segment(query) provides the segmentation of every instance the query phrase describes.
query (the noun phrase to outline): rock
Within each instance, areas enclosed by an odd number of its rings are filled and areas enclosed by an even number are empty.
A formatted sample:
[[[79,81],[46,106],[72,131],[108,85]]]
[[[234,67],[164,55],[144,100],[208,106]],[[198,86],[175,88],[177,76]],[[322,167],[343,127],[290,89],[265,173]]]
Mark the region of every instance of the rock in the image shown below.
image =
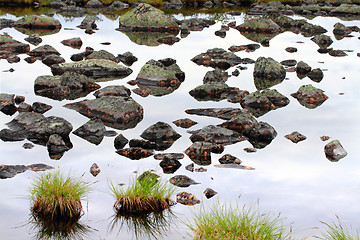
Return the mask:
[[[24,143],[22,147],[25,149],[31,149],[35,146],[31,143]]]
[[[259,91],[263,89],[268,88],[282,82],[285,78],[286,74],[286,72],[283,66],[279,63],[270,57],[268,58],[262,57],[260,57],[256,60],[253,74],[254,78],[255,85]]]
[[[129,8],[129,4],[124,3],[124,2],[119,1],[115,1],[107,8],[112,10],[115,11],[116,11],[124,9]]]
[[[75,49],[80,49],[83,43],[81,39],[78,37],[74,37],[76,38],[67,39],[60,42],[63,44],[63,45],[71,47]]]
[[[32,108],[34,112],[43,114],[44,113],[50,110],[51,108],[52,110],[52,106],[49,105],[41,102],[35,102],[32,104]]]
[[[208,100],[214,101],[218,101],[222,100],[226,98],[225,94],[233,89],[233,88],[228,86],[226,83],[220,82],[212,82],[210,83],[206,83],[197,87],[189,92],[189,94],[197,100],[200,101],[210,101]]]
[[[329,55],[331,56],[338,57],[343,57],[348,55],[342,50],[333,50],[333,49],[329,51]]]
[[[248,137],[249,141],[253,146],[254,147],[259,149],[262,148],[266,147],[277,135],[277,133],[275,129],[269,124],[265,122],[260,122],[253,124],[250,128],[244,129],[242,133],[247,137]]]
[[[185,150],[185,154],[194,162],[199,165],[210,165],[211,163],[211,152],[221,153],[224,149],[222,145],[212,144],[214,143],[202,142],[195,142],[189,147]]]
[[[185,165],[185,169],[191,172],[194,172],[194,163],[192,163],[186,166]]]
[[[232,163],[228,164],[218,164],[214,165],[214,167],[221,168],[229,168],[236,169],[248,170],[252,170],[256,169],[248,166],[245,166],[243,165]]]
[[[102,8],[103,6],[102,2],[101,2],[98,0],[92,0],[88,1],[85,5],[85,7],[90,8]]]
[[[322,136],[319,138],[323,141],[326,141],[330,139],[330,137],[328,136]]]
[[[74,131],[72,133],[84,139],[93,144],[98,145],[101,143],[104,137],[104,134],[106,130],[105,126],[101,120],[96,118],[90,120],[86,123],[81,126]]]
[[[56,55],[60,55],[60,54],[56,49],[51,46],[46,44],[46,45],[41,46],[34,49],[29,52],[28,53],[29,56],[40,58],[43,58],[49,55],[55,54]]]
[[[200,203],[200,199],[199,201],[193,194],[185,192],[182,192],[177,194],[177,202],[180,203],[184,205],[195,205]]]
[[[65,142],[61,136],[57,134],[52,134],[48,139],[46,145],[49,155],[50,158],[54,160],[58,160],[63,156],[64,152],[70,150],[70,149]]]
[[[65,61],[66,60],[62,57],[55,54],[50,54],[52,55],[48,55],[43,58],[42,63],[43,63],[48,66],[50,67],[54,64],[64,63]]]
[[[129,142],[128,139],[127,139],[121,134],[119,134],[114,140],[114,146],[117,150],[121,149]]]
[[[318,83],[319,82],[323,79],[324,75],[322,70],[319,68],[315,68],[317,69],[312,69],[307,75],[311,80]]]
[[[225,120],[229,120],[234,117],[240,114],[247,113],[245,112],[249,113],[249,111],[247,110],[243,110],[239,108],[206,108],[202,109],[187,109],[185,112],[188,114],[203,116],[206,116],[219,118]]]
[[[25,101],[25,96],[16,96],[15,99],[15,103],[18,104],[19,104]]]
[[[179,119],[175,121],[173,121],[174,124],[179,127],[185,128],[189,128],[197,124],[197,122],[192,120],[188,118],[184,118],[186,119]]]
[[[219,193],[210,188],[206,188],[204,192],[204,196],[205,195],[207,199],[211,198]]]
[[[253,153],[257,151],[255,148],[244,148],[244,151],[248,153]]]
[[[333,43],[332,39],[328,36],[324,34],[319,34],[321,35],[317,35],[311,38],[312,41],[316,43],[319,47],[323,49],[327,48]]]
[[[214,20],[205,19],[199,18],[188,18],[190,19],[185,19],[181,21],[181,29],[182,33],[186,33],[187,31],[185,30],[194,31],[201,31],[205,28],[207,28],[216,23]]]
[[[157,160],[163,160],[167,158],[174,159],[175,159],[179,160],[184,158],[184,154],[182,153],[157,153],[159,154],[155,154],[154,157]]]
[[[148,140],[138,139],[131,139],[129,143],[129,146],[132,147],[139,147],[145,149],[157,149],[158,147],[157,143],[156,142],[152,142]]]
[[[348,15],[359,15],[360,13],[360,6],[352,4],[344,3],[339,6],[331,10],[330,13],[332,15],[341,15],[339,16]]]
[[[235,103],[239,103],[250,93],[246,90],[241,90],[237,88],[230,88],[229,90],[223,93],[222,97],[226,98],[228,102]]]
[[[170,125],[164,122],[157,122],[157,123],[147,128],[140,136],[145,139],[156,142],[167,141],[171,141],[171,140],[175,141],[182,136],[176,132]]]
[[[103,121],[105,125],[121,130],[135,127],[137,123],[141,121],[143,117],[143,109],[141,105],[140,105],[130,97],[105,96],[103,97],[91,100],[85,100],[78,102],[67,104],[66,103],[65,107],[76,110],[83,115],[92,118],[99,118]]]
[[[284,51],[290,52],[288,53],[292,53],[297,52],[297,48],[293,47],[288,47],[284,49],[286,50]]]
[[[173,19],[166,15],[162,11],[155,8],[148,4],[144,3],[140,3],[140,4],[120,17],[119,20],[119,30],[124,31],[147,32],[167,32],[177,34],[180,30],[179,26]]]
[[[175,43],[180,41],[180,38],[171,36],[167,36],[162,38],[157,39],[158,42],[161,43],[169,45],[173,45]]]
[[[245,21],[245,22],[235,28],[241,32],[247,32],[266,33],[278,33],[282,32],[282,31],[281,27],[272,20],[271,19],[263,18],[260,18],[256,19],[250,19]]]
[[[6,34],[0,34],[0,51],[3,51],[2,58],[5,58],[13,54],[17,54],[26,53],[30,51],[30,46],[29,44],[25,44],[13,39],[12,37]]]
[[[57,100],[70,99],[74,99],[88,95],[91,92],[101,87],[89,79],[85,76],[74,72],[66,72],[60,76],[49,76],[51,75],[40,76],[35,79],[34,90],[36,94],[42,96]]]
[[[0,139],[3,141],[12,141],[10,142],[18,141],[22,141],[26,138],[26,134],[24,132],[16,131],[8,129],[2,129],[0,132]]]
[[[151,181],[156,183],[157,181],[158,183],[158,178],[160,178],[160,176],[152,172],[155,170],[148,170],[144,172],[137,178],[137,181],[141,183],[144,180],[151,180]]]
[[[279,62],[283,65],[289,67],[296,66],[297,65],[297,61],[293,59],[289,59],[291,60],[286,60]]]
[[[175,172],[181,167],[181,163],[178,160],[170,158],[165,157],[159,164],[165,174],[171,174]]]
[[[17,110],[19,111],[17,112],[31,112],[33,110],[31,105],[28,104],[24,102],[21,102],[19,105]]]
[[[260,45],[258,44],[248,44],[246,45],[239,45],[241,46],[234,45],[229,48],[229,51],[234,52],[243,51],[245,50],[247,52],[254,52],[255,50],[260,48]]]
[[[90,172],[95,178],[101,171],[99,167],[95,162],[94,165],[93,163],[90,169]]]
[[[226,82],[228,79],[228,74],[227,72],[217,68],[216,69],[212,71],[208,71],[205,75],[203,81],[204,84],[208,83],[217,82]]]
[[[316,88],[310,84],[309,85],[305,85],[301,86],[297,92],[291,94],[291,96],[297,99],[301,105],[305,106],[306,108],[313,109],[319,106],[325,101],[328,99],[328,96],[323,93],[324,91],[320,89]]]
[[[347,152],[343,147],[339,141],[340,140],[334,140],[325,145],[324,151],[327,158],[328,159],[333,162],[337,162],[341,159],[345,157],[347,154]]]
[[[210,125],[202,128],[202,129],[190,132],[191,134],[190,139],[193,143],[198,142],[206,142],[215,144],[228,145],[236,143],[242,141],[247,140],[245,137],[237,132],[225,128],[212,125]]]
[[[43,15],[42,16],[36,15],[28,15],[18,20],[14,23],[14,27],[22,29],[21,28],[33,30],[34,29],[38,29],[43,31],[46,35],[46,31],[50,31],[49,32],[53,31],[58,32],[61,28],[62,27],[60,21],[52,17],[47,16]]]
[[[153,60],[148,61],[141,69],[139,73],[136,78],[137,85],[142,89],[151,89],[151,95],[158,96],[162,96],[170,93],[177,89],[184,80],[185,78],[185,74],[176,63],[176,60],[172,59],[162,59],[157,61]]]
[[[74,54],[69,58],[73,61],[82,61],[84,58],[84,54],[83,53],[77,53],[79,54]]]
[[[15,95],[13,94],[0,93],[0,111],[7,115],[13,115],[17,110],[17,108],[15,104],[15,98],[14,100]]]
[[[51,66],[51,70],[54,75],[60,75],[67,71],[80,73],[85,75],[96,79],[101,78],[124,78],[132,73],[131,69],[118,64],[110,60],[100,59],[87,59],[89,60],[84,60],[76,62],[70,63],[66,63],[56,64]]]
[[[231,52],[227,52],[227,51],[221,48],[213,48],[215,49],[210,49],[206,52],[198,55],[192,58],[193,59],[190,60],[199,65],[209,66],[215,68],[217,68],[225,70],[231,67],[241,63],[241,58]]]
[[[98,20],[98,17],[94,15],[87,15],[82,21],[80,25],[78,26],[77,27],[81,29],[86,29],[87,32],[90,33],[97,29],[96,20]]]
[[[10,55],[12,56],[9,56],[5,59],[10,63],[15,63],[20,62],[20,58],[19,57],[15,55]]]
[[[138,95],[142,97],[147,97],[151,94],[151,90],[148,88],[135,88],[137,89],[132,89],[133,92]]]
[[[113,130],[107,130],[104,132],[104,136],[107,137],[113,137],[117,136],[117,132]]]
[[[229,154],[226,154],[222,156],[219,160],[220,163],[223,164],[231,164],[233,163],[237,164],[241,164],[242,161],[239,159]]]
[[[132,64],[138,60],[138,58],[134,56],[131,52],[126,52],[123,54],[118,54],[117,58],[123,63],[127,66],[131,66]]]
[[[221,127],[229,129],[237,132],[242,133],[243,130],[249,128],[254,124],[258,122],[257,121],[250,113],[242,113],[240,114],[235,116],[229,120],[219,125]]]
[[[24,39],[26,41],[36,46],[40,44],[42,41],[41,37],[37,34],[33,34]]]
[[[129,89],[124,86],[114,85],[110,85],[112,86],[107,86],[98,90],[94,92],[94,96],[97,98],[100,98],[106,96],[115,96],[126,97],[130,97],[131,93],[130,89]]]
[[[311,71],[311,67],[306,63],[302,61],[301,61],[297,63],[296,70],[297,74],[301,75],[305,75]]]
[[[15,21],[10,19],[0,18],[0,30],[1,30],[5,28],[12,28],[14,24]]]
[[[286,138],[290,140],[294,143],[297,143],[306,139],[306,136],[303,135],[296,131],[295,131],[290,134],[285,135],[285,139]]]
[[[26,171],[26,170],[39,171],[43,171],[53,169],[53,167],[43,164],[34,164],[26,166],[24,165],[0,165],[0,179],[2,179],[11,178],[20,173],[22,173]]]
[[[132,160],[138,160],[144,158],[146,158],[154,154],[153,151],[147,150],[141,148],[135,147],[136,148],[131,148],[119,149],[115,152],[121,155],[131,159]]]
[[[102,50],[98,51],[94,51],[90,53],[90,54],[85,57],[85,59],[101,59],[110,60],[116,63],[118,63],[120,60],[116,58],[113,54],[105,50]]]
[[[198,167],[200,168],[195,168],[195,172],[207,172],[207,169],[202,167]]]
[[[200,184],[189,177],[185,175],[177,175],[169,179],[171,184],[172,184],[179,187],[189,187],[190,185],[199,184]]]

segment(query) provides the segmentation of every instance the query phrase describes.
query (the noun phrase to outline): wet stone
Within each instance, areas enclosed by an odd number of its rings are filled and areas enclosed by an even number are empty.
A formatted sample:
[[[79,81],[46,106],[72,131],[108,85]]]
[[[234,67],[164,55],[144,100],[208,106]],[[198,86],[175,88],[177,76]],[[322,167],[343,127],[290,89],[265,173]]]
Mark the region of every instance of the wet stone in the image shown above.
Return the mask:
[[[158,123],[152,125],[145,130],[144,131],[140,136],[145,139],[152,141],[159,141],[174,140],[174,141],[181,137],[181,135],[176,132],[170,125],[164,122],[156,122]]]
[[[208,71],[205,75],[203,81],[204,84],[212,82],[226,82],[228,79],[228,74],[227,72],[220,69],[216,69],[212,71]]]
[[[169,36],[165,37],[164,37],[156,40],[160,43],[161,43],[169,45],[173,45],[175,43],[180,41],[180,38],[176,37]]]
[[[320,89],[316,88],[310,84],[308,85],[302,85],[296,93],[292,93],[291,96],[297,99],[301,105],[305,106],[306,108],[313,109],[319,106],[325,101],[328,99],[328,96],[323,93],[324,91]]]
[[[111,86],[107,86],[98,90],[94,92],[94,96],[97,98],[99,98],[105,96],[115,96],[126,97],[130,97],[131,93],[130,89],[126,88],[125,86],[113,85]]]
[[[144,158],[146,158],[154,154],[153,151],[140,148],[136,147],[135,148],[131,148],[119,149],[115,152],[121,155],[131,159],[132,160],[138,160]]]
[[[157,160],[163,160],[167,158],[173,159],[180,160],[184,158],[184,154],[182,153],[157,153],[159,154],[155,154],[154,157]]]
[[[52,106],[49,105],[41,102],[35,102],[32,104],[32,108],[34,112],[43,114],[44,113],[50,110],[51,108],[52,110]]]
[[[70,149],[63,139],[59,134],[53,134],[51,135],[50,135],[46,144],[46,145],[50,158],[54,160],[58,160],[63,156],[64,152],[70,150]]]
[[[193,205],[200,204],[200,200],[196,198],[193,194],[185,192],[182,192],[177,194],[177,202],[182,204],[185,205]]]
[[[342,50],[330,50],[329,53],[330,56],[337,57],[344,57],[348,55]]]
[[[265,147],[272,142],[272,141],[277,135],[277,133],[275,129],[269,124],[265,122],[259,122],[254,124],[249,128],[245,129],[244,128],[243,134],[247,137],[249,141],[255,148],[260,149]]]
[[[229,52],[221,48],[213,48],[215,49],[210,49],[206,52],[198,55],[192,58],[191,61],[192,61],[199,65],[209,66],[214,68],[218,68],[224,70],[241,63],[241,58],[231,52]]]
[[[46,44],[46,45],[41,46],[34,49],[29,52],[28,53],[29,56],[43,58],[46,56],[53,54],[57,55],[61,55],[55,48],[51,46]]]
[[[189,187],[190,185],[199,184],[201,184],[195,181],[191,178],[185,175],[177,175],[169,179],[170,183],[176,186],[181,187]]]
[[[43,63],[48,66],[50,66],[54,64],[64,63],[65,61],[66,60],[62,57],[55,54],[50,54],[52,55],[49,55],[43,58],[42,63]]]
[[[242,113],[219,125],[219,126],[232,130],[236,131],[240,133],[245,129],[250,128],[253,124],[257,123],[257,121],[251,114],[247,113]]]
[[[134,56],[131,52],[126,52],[123,54],[118,54],[117,58],[123,63],[127,66],[131,66],[132,64],[138,60],[138,58]]]
[[[5,59],[9,62],[7,63],[15,63],[20,62],[20,57],[19,57],[15,55],[10,55],[12,56],[9,56]]]
[[[211,198],[219,193],[214,190],[210,188],[206,188],[204,192],[204,196],[205,195],[207,199]]]
[[[75,37],[77,38],[66,39],[60,42],[63,44],[63,45],[71,47],[75,49],[80,49],[83,43],[81,39],[79,37]]]
[[[248,140],[243,135],[237,132],[222,127],[211,125],[207,126],[206,126],[201,129],[194,131],[191,132],[190,140],[194,143],[195,142],[206,142],[215,144],[228,145],[236,143],[241,141]]]
[[[95,177],[99,174],[101,170],[100,170],[99,166],[95,163],[93,164],[92,165],[90,169],[90,173]]]
[[[181,166],[182,165],[178,160],[170,158],[165,157],[159,164],[165,174],[171,174],[176,172]]]
[[[346,156],[347,156],[347,151],[344,149],[339,140],[334,140],[325,145],[324,149],[327,159],[333,162],[338,162],[338,161]]]
[[[17,107],[15,105],[15,95],[13,94],[0,93],[0,111],[7,115],[12,115],[17,111]]]
[[[191,172],[194,172],[194,163],[192,163],[186,166],[185,165],[185,169]]]
[[[0,179],[2,179],[11,178],[20,173],[22,173],[28,170],[37,171],[43,171],[53,169],[53,167],[43,164],[33,164],[31,165],[26,166],[24,165],[0,165]]]
[[[253,52],[261,47],[260,46],[259,44],[248,44],[246,45],[242,45],[238,46],[234,45],[229,48],[230,51],[233,52],[244,51],[249,52]]]
[[[319,138],[323,141],[326,141],[330,139],[330,137],[328,136],[322,136]]]
[[[147,88],[135,88],[137,89],[132,89],[133,92],[138,95],[142,97],[148,97],[151,93],[152,92],[151,89]]]
[[[244,151],[248,153],[253,153],[258,151],[254,148],[244,148]]]
[[[290,134],[285,135],[285,139],[286,138],[290,140],[294,143],[297,143],[306,139],[306,136],[305,136],[300,133],[296,131],[295,131]]]
[[[323,79],[324,75],[322,70],[319,68],[314,68],[316,69],[312,69],[307,75],[311,80],[315,82],[319,82]]]
[[[19,104],[25,101],[25,96],[19,96],[17,95],[14,100],[15,100],[15,103],[18,104]]]
[[[121,134],[119,134],[114,140],[114,146],[117,150],[121,149],[129,142],[128,139],[127,139]]]
[[[175,121],[173,121],[174,124],[179,127],[185,128],[189,128],[197,124],[197,122],[192,120],[188,118],[184,118],[186,119],[179,119]]]
[[[34,146],[34,144],[30,143],[25,143],[21,146],[25,149],[32,149]]]
[[[284,50],[290,53],[294,53],[297,52],[297,48],[293,47],[288,47]]]
[[[32,107],[31,105],[24,102],[21,102],[18,106],[18,112],[29,112],[33,111]]]
[[[21,131],[16,131],[8,129],[2,129],[0,132],[0,139],[3,141],[10,141],[12,142],[17,141],[21,141],[25,139],[27,134]]]
[[[236,157],[232,156],[234,155],[228,154],[226,154],[222,156],[219,160],[220,163],[223,164],[229,164],[233,163],[237,164],[241,164],[242,161]]]
[[[194,142],[192,145],[185,150],[185,154],[194,162],[199,165],[210,165],[211,163],[211,152],[221,153],[224,149],[222,145],[219,145],[206,142]]]
[[[194,89],[189,92],[189,94],[197,100],[200,101],[219,101],[225,99],[225,94],[233,89],[233,88],[228,86],[226,83],[220,82],[210,82],[212,83],[208,83],[198,86]]]
[[[295,66],[297,65],[297,61],[293,59],[289,59],[291,60],[285,60],[280,62],[282,65],[290,67]]]
[[[305,75],[311,71],[311,67],[306,63],[302,61],[300,61],[299,63],[298,61],[296,68],[296,72],[299,74]]]
[[[195,172],[207,172],[207,169],[202,167],[198,167],[200,168],[195,168]]]
[[[98,145],[102,142],[102,141],[104,137],[105,130],[106,132],[105,126],[101,120],[96,118],[90,120],[86,123],[78,128],[72,133],[84,139],[93,144]]]

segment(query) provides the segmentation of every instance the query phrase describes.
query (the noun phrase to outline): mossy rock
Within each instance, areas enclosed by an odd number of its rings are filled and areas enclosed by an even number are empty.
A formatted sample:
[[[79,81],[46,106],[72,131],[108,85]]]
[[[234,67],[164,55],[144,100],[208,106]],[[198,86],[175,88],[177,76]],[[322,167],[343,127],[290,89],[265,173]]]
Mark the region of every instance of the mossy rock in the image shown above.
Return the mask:
[[[359,6],[352,4],[348,4],[344,3],[332,10],[330,13],[334,15],[360,15],[360,6]]]
[[[197,100],[200,101],[220,101],[226,98],[224,94],[233,88],[229,87],[226,83],[220,82],[210,82],[212,83],[208,83],[198,86],[194,89],[189,92],[189,94]]]
[[[264,57],[260,57],[256,60],[253,74],[254,78],[254,81],[255,85],[258,90],[262,90],[273,86],[280,83],[285,79],[286,73],[285,69],[284,68],[281,64],[270,57],[266,58]]]
[[[173,37],[174,35],[168,33],[156,32],[128,32],[124,31],[123,33],[133,42],[139,45],[152,46],[158,46],[162,44],[157,40],[167,37]]]
[[[51,30],[60,29],[61,25],[60,21],[52,17],[46,16],[29,15],[15,22],[15,27],[23,28],[36,29],[46,29]]]
[[[256,19],[251,19],[246,21],[242,24],[235,28],[241,32],[248,32],[267,33],[278,33],[282,32],[282,30],[280,26],[272,20],[267,18],[260,18]]]
[[[180,29],[178,24],[170,17],[166,15],[160,10],[150,5],[145,3],[141,3],[135,8],[129,11],[125,15],[120,16],[119,21],[119,29],[123,31],[148,32],[148,31],[153,32],[169,32],[178,33]]]

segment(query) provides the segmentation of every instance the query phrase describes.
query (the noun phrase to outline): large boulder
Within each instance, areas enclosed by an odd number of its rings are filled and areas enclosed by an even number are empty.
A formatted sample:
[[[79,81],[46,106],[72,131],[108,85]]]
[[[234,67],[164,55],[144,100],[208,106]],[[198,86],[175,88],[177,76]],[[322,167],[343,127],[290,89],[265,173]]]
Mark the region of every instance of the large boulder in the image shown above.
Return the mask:
[[[124,31],[147,32],[167,32],[177,34],[180,30],[179,26],[175,21],[175,20],[170,17],[166,15],[160,10],[155,8],[148,4],[144,3],[140,3],[139,5],[125,14],[119,17],[119,30]]]
[[[89,59],[81,61],[76,62],[68,63],[55,64],[51,66],[51,70],[54,75],[60,75],[67,71],[80,73],[85,75],[96,79],[103,78],[113,78],[111,77],[122,78],[127,76],[133,73],[131,69],[116,63],[110,60],[100,59]]]
[[[14,23],[14,27],[19,31],[25,34],[30,35],[34,33],[36,33],[40,35],[40,36],[45,35],[53,34],[59,32],[62,26],[61,25],[60,21],[56,19],[53,17],[48,16],[28,15],[18,20]]]
[[[90,100],[85,100],[78,102],[67,104],[66,103],[65,107],[76,110],[81,114],[90,118],[94,118],[95,117],[101,119],[105,125],[119,129],[126,129],[135,127],[143,118],[143,107],[130,97],[108,96],[103,97]]]
[[[266,58],[264,57],[260,57],[256,60],[253,74],[256,88],[259,90],[265,89],[275,85],[281,82],[285,79],[286,73],[286,72],[284,68],[281,64],[270,57]]]

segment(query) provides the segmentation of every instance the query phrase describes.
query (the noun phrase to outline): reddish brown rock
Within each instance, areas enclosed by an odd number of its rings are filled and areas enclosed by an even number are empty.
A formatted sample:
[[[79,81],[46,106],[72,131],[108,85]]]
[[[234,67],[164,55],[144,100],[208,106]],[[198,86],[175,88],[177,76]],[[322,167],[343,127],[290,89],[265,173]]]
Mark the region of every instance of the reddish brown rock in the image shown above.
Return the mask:
[[[61,41],[61,42],[63,45],[71,47],[76,49],[80,49],[83,43],[81,39],[78,37],[74,38],[68,39]]]
[[[90,171],[90,173],[95,177],[99,174],[101,170],[100,170],[99,166],[95,163],[91,166]]]
[[[197,124],[197,122],[192,120],[188,118],[184,118],[186,119],[179,119],[175,121],[172,122],[176,125],[176,126],[184,128],[188,128],[192,127],[192,126]]]
[[[313,109],[319,106],[325,101],[328,99],[328,96],[323,93],[324,91],[320,89],[316,88],[310,84],[309,85],[305,85],[301,86],[297,92],[291,94],[291,96],[297,99],[301,105],[305,106],[306,108]]]
[[[285,139],[286,138],[290,140],[294,143],[297,143],[306,139],[306,136],[303,135],[296,131],[295,131],[290,134],[285,135]]]
[[[185,205],[195,205],[200,203],[200,200],[196,198],[193,194],[185,192],[182,192],[177,194],[177,202],[182,204]]]
[[[136,147],[135,148],[131,148],[119,149],[115,152],[118,153],[120,155],[124,156],[133,160],[138,160],[144,158],[146,158],[154,154],[152,151]]]

